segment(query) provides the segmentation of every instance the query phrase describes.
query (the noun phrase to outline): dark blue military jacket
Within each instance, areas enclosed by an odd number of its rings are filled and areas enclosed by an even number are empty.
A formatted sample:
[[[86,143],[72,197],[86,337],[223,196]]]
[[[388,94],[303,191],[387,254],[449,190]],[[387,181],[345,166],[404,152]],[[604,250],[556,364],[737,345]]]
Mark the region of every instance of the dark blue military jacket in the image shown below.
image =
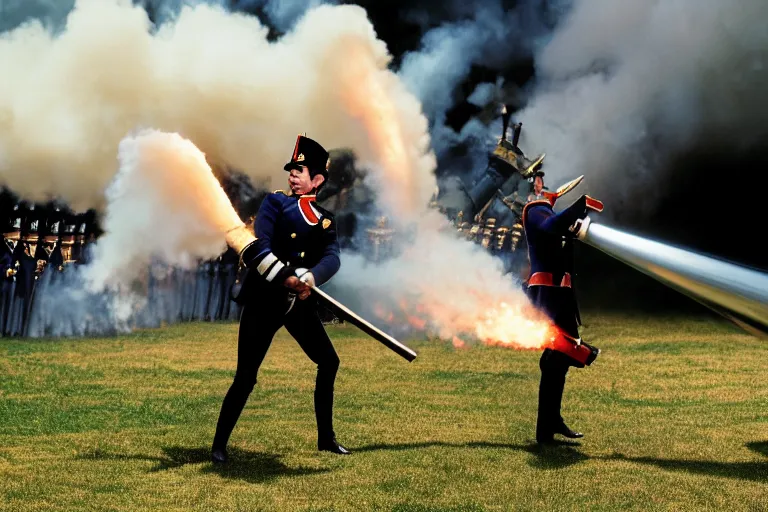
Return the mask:
[[[558,281],[572,267],[572,255],[567,251],[563,251],[563,239],[572,240],[574,236],[570,229],[578,219],[583,219],[587,212],[585,195],[572,205],[557,214],[548,200],[541,200],[533,201],[525,205],[523,212],[523,224],[529,249],[529,255],[531,266],[531,274],[538,272],[551,272]]]
[[[13,268],[13,253],[7,242],[4,239],[0,245],[0,280],[7,278],[7,273],[9,269]]]
[[[316,205],[316,195],[295,196],[287,195],[279,191],[267,196],[263,201],[256,217],[254,233],[258,239],[243,252],[243,263],[251,269],[250,273],[258,276],[258,281],[282,287],[286,278],[296,274],[296,269],[305,268],[313,273],[317,286],[326,282],[340,269],[340,250],[337,238],[335,222],[331,213]]]
[[[546,200],[529,202],[523,209],[523,224],[526,236],[531,269],[528,285],[529,296],[534,304],[552,319],[555,324],[571,336],[578,337],[579,314],[575,295],[571,286],[571,281],[573,270],[573,242],[574,236],[570,229],[578,219],[582,219],[587,215],[586,196],[582,196],[579,200],[559,213],[555,213],[551,204]]]

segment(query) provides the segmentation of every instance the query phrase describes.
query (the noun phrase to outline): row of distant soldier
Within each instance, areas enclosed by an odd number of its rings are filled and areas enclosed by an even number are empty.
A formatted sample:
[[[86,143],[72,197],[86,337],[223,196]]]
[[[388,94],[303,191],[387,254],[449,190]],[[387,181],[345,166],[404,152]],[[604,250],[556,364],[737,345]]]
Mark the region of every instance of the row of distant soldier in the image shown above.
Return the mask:
[[[68,265],[85,262],[86,247],[96,236],[94,229],[95,212],[77,214],[53,204],[37,204],[18,201],[14,195],[5,190],[0,192],[0,217],[2,224],[3,241],[0,245],[0,335],[24,335],[30,314],[36,285],[43,273],[61,271]]]
[[[82,263],[85,259],[85,247],[96,238],[94,212],[75,214],[56,206],[30,204],[22,202],[11,205],[9,212],[4,215],[5,219],[3,230],[2,263],[8,266],[8,256],[12,259],[10,268],[3,268],[3,274],[10,278],[19,272],[23,272],[22,265],[33,266],[38,275],[45,270],[47,263],[61,270],[65,264]]]
[[[0,247],[0,270],[4,278],[9,279],[28,274],[38,276],[50,265],[60,270],[66,265],[85,261],[85,247],[94,240],[97,234],[95,229],[95,216],[93,212],[75,214],[58,206],[29,204],[25,202],[14,202],[14,204],[2,204],[4,212],[3,243]],[[12,196],[6,193],[2,198],[6,200]]]
[[[77,275],[68,271],[89,261],[90,246],[101,233],[94,210],[79,215],[57,205],[19,202],[8,192],[0,190],[0,218],[4,218],[3,241],[0,250],[0,336],[44,336],[110,334],[109,320],[93,319],[83,323],[82,318],[63,319],[62,293],[68,288],[80,286]],[[229,299],[229,290],[236,277],[238,255],[230,249],[211,261],[200,261],[196,269],[186,270],[176,269],[157,274],[149,273],[145,284],[148,301],[143,310],[137,311],[132,321],[136,327],[155,327],[163,323],[230,320],[238,319],[240,307]],[[108,311],[100,311],[101,303],[92,301],[89,307],[96,307],[92,314],[108,316]],[[333,317],[325,314],[325,321],[334,321]],[[79,313],[76,307],[68,314]]]

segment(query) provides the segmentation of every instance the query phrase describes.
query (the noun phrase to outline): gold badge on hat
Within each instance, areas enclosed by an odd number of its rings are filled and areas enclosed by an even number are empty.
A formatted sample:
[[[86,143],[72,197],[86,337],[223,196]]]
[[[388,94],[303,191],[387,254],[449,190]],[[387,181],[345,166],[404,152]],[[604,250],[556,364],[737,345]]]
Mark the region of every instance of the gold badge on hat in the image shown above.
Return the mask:
[[[323,218],[322,225],[323,229],[327,229],[331,224],[331,220],[327,218],[325,218],[324,220]]]
[[[305,155],[304,157],[303,153],[300,153],[295,161],[300,162],[305,160]]]

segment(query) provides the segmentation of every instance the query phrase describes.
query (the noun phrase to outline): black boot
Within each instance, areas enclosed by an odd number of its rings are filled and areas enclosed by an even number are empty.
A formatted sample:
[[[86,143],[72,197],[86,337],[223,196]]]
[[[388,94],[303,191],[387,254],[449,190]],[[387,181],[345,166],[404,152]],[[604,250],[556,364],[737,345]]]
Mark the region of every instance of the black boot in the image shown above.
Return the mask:
[[[214,464],[224,464],[228,462],[228,456],[225,448],[218,448],[214,447],[212,450],[211,459]]]
[[[336,441],[335,437],[318,439],[318,451],[326,451],[342,455],[348,455],[352,453],[348,449],[341,445]]]
[[[564,435],[562,436],[572,439],[584,438],[584,434],[579,432],[573,431],[563,422],[555,432],[557,434]]]

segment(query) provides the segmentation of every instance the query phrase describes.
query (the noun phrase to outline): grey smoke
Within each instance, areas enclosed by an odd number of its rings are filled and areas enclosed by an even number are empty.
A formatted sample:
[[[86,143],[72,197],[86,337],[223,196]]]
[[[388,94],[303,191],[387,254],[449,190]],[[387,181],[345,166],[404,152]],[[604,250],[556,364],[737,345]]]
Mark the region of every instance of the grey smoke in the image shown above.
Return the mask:
[[[419,49],[405,54],[398,72],[413,93],[421,100],[424,111],[431,123],[433,148],[439,157],[455,143],[457,139],[445,125],[445,114],[456,102],[456,88],[468,75],[473,64],[499,66],[530,50],[528,42],[539,29],[539,24],[525,25],[526,11],[523,7],[509,12],[504,10],[500,2],[478,2],[472,5],[473,13],[471,18],[443,24],[425,33]],[[493,95],[486,91],[486,99],[491,100]]]
[[[43,337],[110,335],[127,333],[139,328],[154,328],[184,320],[202,320],[210,318],[225,320],[237,320],[240,308],[228,300],[228,291],[234,276],[233,268],[213,269],[206,265],[194,270],[182,270],[158,262],[149,266],[140,278],[131,287],[119,288],[104,292],[95,293],[86,288],[83,273],[88,271],[86,267],[67,267],[62,274],[49,267],[41,276],[36,287],[27,335],[34,338]]]
[[[290,30],[301,16],[308,10],[323,4],[336,4],[337,2],[333,0],[240,0],[235,2],[235,7],[239,9],[249,10],[255,8],[262,8],[269,19],[271,25],[281,32],[286,32]]]
[[[74,5],[74,0],[0,0],[0,33],[13,29],[23,24],[36,20],[42,23],[45,27],[55,31],[60,28],[67,15]]]
[[[336,4],[335,0],[140,0],[134,0],[133,3],[142,5],[152,12],[157,23],[161,24],[172,21],[176,18],[183,7],[204,4],[222,7],[228,10],[247,10],[255,8],[262,8],[273,26],[283,32],[287,32],[306,11],[321,4]],[[75,0],[0,0],[0,32],[11,30],[22,24],[35,20],[40,22],[46,27],[56,31],[62,27],[67,16],[74,6]]]
[[[538,84],[527,107],[514,115],[524,123],[521,145],[533,152],[548,152],[545,165],[550,186],[584,173],[586,177],[580,191],[594,194],[606,202],[606,215],[620,211],[642,214],[652,211],[658,190],[664,188],[664,172],[676,172],[669,165],[672,159],[700,147],[737,152],[764,141],[768,131],[768,32],[768,2],[757,0],[726,2],[715,0],[662,0],[654,2],[616,2],[608,0],[577,0],[549,43],[536,56]]]
[[[404,55],[399,72],[414,94],[421,99],[429,121],[433,147],[441,166],[438,172],[442,175],[450,175],[471,182],[487,163],[487,158],[501,132],[499,109],[501,103],[517,104],[525,95],[515,83],[505,83],[501,75],[494,83],[480,83],[466,100],[481,109],[480,115],[472,118],[457,131],[446,124],[446,114],[461,98],[458,87],[468,76],[473,66],[483,66],[500,72],[528,57],[547,40],[555,23],[566,7],[566,1],[525,0],[515,3],[512,9],[504,0],[484,1],[461,1],[457,0],[439,5],[453,20],[426,31],[422,38],[420,48]],[[411,20],[422,20],[426,27],[431,17],[432,8],[414,9],[410,14]],[[458,157],[450,151],[458,146],[464,148],[464,155]]]
[[[480,83],[469,96],[467,99],[468,102],[481,107],[491,103],[495,98],[498,85],[494,83]]]
[[[133,2],[142,5],[150,12],[152,13],[156,23],[159,25],[166,23],[172,22],[176,19],[183,7],[204,4],[225,8],[227,4],[227,0],[136,0]]]

